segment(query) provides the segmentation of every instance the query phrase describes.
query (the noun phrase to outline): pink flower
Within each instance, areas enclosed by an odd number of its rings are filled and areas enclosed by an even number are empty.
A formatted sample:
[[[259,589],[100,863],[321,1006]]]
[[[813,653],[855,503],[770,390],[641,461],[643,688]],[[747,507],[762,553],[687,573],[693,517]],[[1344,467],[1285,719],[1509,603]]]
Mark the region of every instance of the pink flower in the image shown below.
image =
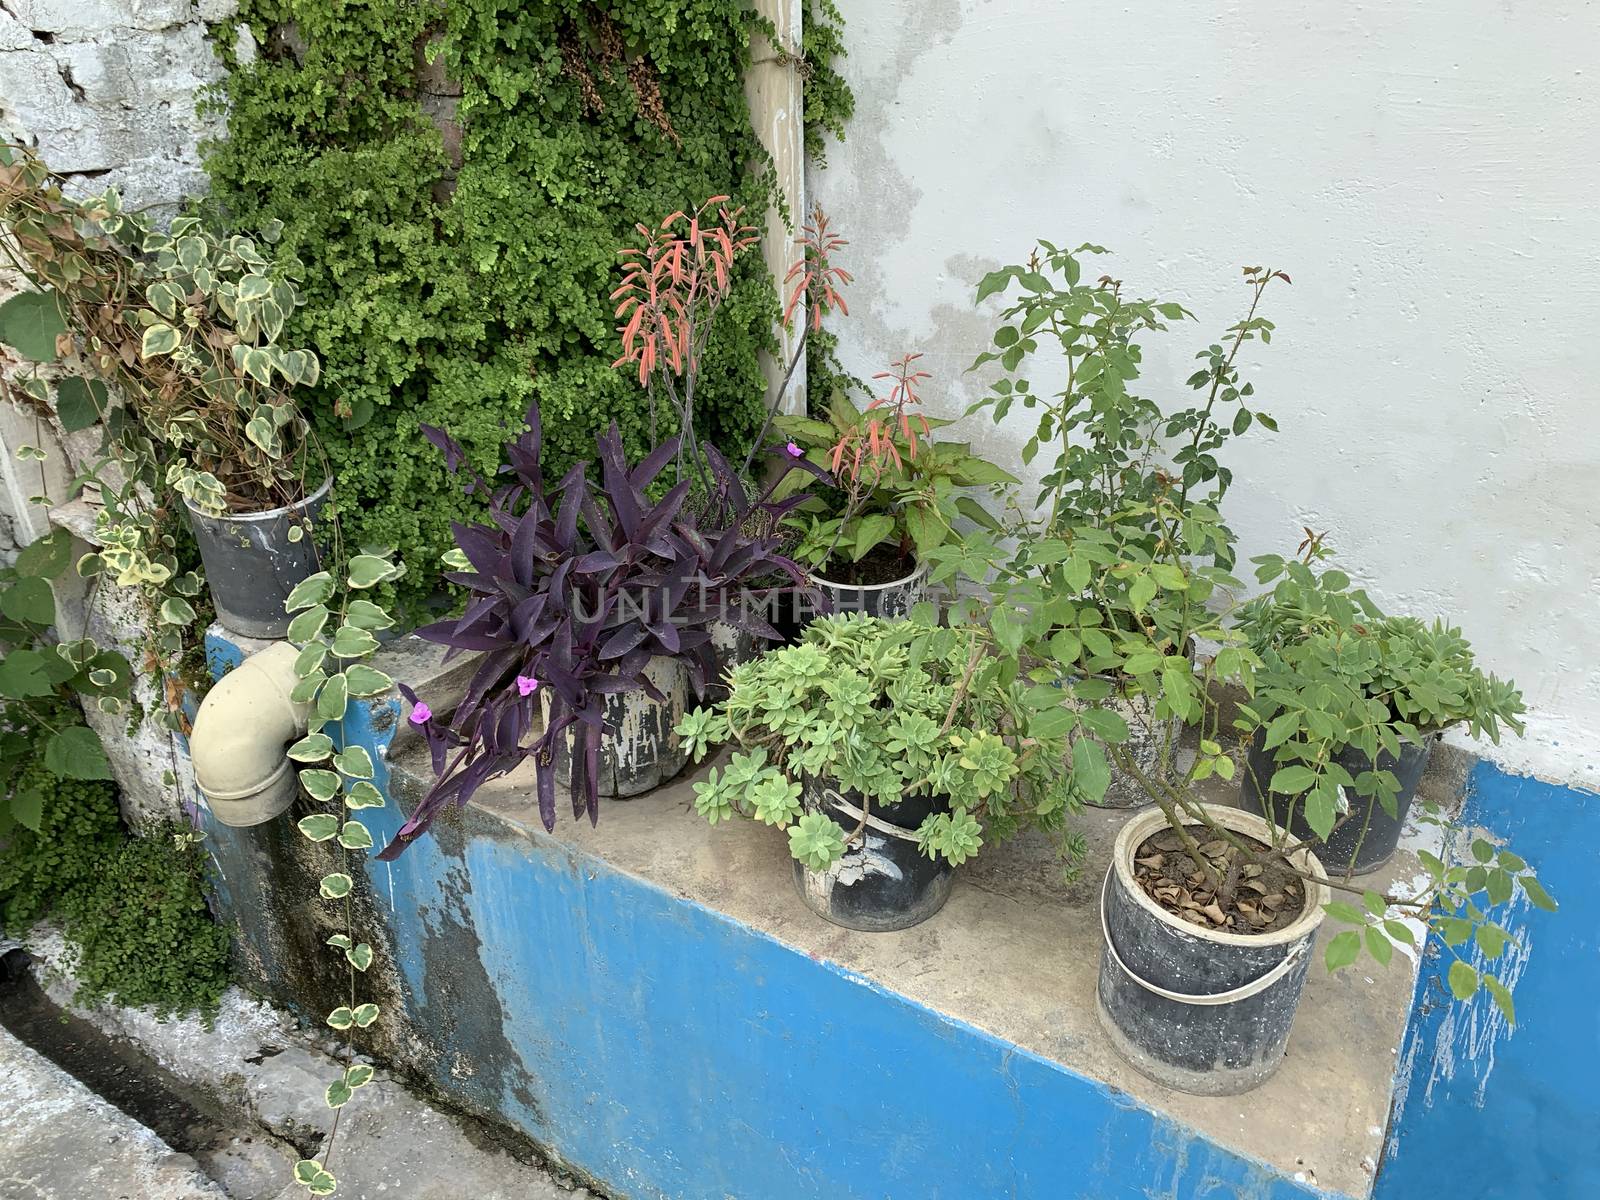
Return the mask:
[[[539,686],[539,682],[536,678],[519,674],[516,678],[516,685],[521,696],[526,697],[533,693]]]
[[[797,443],[791,440],[785,445],[785,452],[793,458],[797,459],[803,456],[804,451]]]
[[[426,703],[419,701],[413,706],[408,718],[411,723],[419,726],[427,723],[433,716],[431,709]]]

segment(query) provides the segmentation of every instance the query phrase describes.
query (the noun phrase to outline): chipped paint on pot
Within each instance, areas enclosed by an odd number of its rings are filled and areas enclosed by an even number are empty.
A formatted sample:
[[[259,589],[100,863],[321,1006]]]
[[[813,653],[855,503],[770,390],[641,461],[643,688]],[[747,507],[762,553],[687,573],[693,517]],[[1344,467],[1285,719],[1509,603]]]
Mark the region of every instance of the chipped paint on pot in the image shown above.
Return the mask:
[[[644,794],[674,778],[688,765],[688,751],[675,731],[689,704],[690,682],[687,666],[678,658],[656,656],[647,663],[643,674],[665,698],[657,702],[642,690],[610,694],[604,700],[604,730],[599,753],[598,794],[605,798],[625,799]],[[570,785],[572,737],[568,736],[557,749],[555,765],[563,785]]]
[[[875,820],[903,832],[902,836],[868,825],[827,870],[816,872],[795,859],[793,866],[796,887],[806,905],[819,916],[842,927],[867,932],[883,932],[908,928],[932,917],[946,903],[953,885],[954,868],[942,859],[930,859],[921,852],[913,834],[927,816],[949,808],[944,797],[909,796],[894,804],[874,804],[870,811]],[[831,782],[807,777],[802,783],[802,799],[806,812],[825,812],[849,833],[855,829],[860,818],[840,808],[839,800],[860,811],[864,800],[858,792],[837,789]]]
[[[230,513],[220,516],[201,513],[185,501],[188,517],[203,563],[206,580],[221,623],[235,633],[257,638],[280,639],[286,635],[292,617],[283,606],[295,586],[320,568],[314,533],[303,531],[306,520],[316,526],[331,487],[331,476],[313,494],[291,505],[252,513]],[[290,540],[291,529],[303,530],[299,541]]]
[[[809,576],[811,584],[822,593],[832,614],[861,613],[869,616],[893,619],[907,617],[913,606],[927,598],[926,579],[929,567],[919,563],[912,572],[900,579],[877,585],[852,585],[830,581],[814,573]]]
[[[1119,832],[1100,901],[1106,943],[1101,956],[1097,1001],[1099,1019],[1115,1049],[1139,1071],[1166,1086],[1197,1095],[1233,1095],[1261,1085],[1280,1064],[1331,890],[1323,883],[1308,885],[1305,907],[1293,923],[1272,933],[1246,935],[1200,928],[1169,913],[1146,895],[1133,877],[1133,854],[1147,838],[1168,827],[1160,809],[1135,815]],[[1273,831],[1261,817],[1223,806],[1205,805],[1206,813],[1228,829],[1267,842]],[[1309,851],[1300,850],[1291,857],[1299,868],[1320,877],[1323,867]]]

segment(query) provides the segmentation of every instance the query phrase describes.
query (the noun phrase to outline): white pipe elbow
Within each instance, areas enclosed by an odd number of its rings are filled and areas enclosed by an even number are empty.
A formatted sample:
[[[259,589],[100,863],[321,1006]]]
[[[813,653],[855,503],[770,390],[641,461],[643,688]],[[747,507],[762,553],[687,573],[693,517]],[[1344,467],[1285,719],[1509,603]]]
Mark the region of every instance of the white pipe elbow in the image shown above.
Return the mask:
[[[271,820],[291,806],[299,784],[294,764],[286,756],[287,745],[305,733],[310,705],[291,701],[290,694],[299,681],[293,669],[298,653],[290,643],[280,642],[251,656],[216,683],[206,695],[195,718],[189,740],[196,782],[219,823],[242,828]]]

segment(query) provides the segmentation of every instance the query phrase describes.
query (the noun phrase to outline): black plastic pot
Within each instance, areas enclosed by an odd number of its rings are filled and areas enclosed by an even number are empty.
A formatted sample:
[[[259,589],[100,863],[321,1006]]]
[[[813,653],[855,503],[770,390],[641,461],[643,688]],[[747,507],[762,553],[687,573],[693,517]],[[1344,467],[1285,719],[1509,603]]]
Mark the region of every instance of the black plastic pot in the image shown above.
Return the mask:
[[[813,573],[810,580],[821,593],[830,613],[863,613],[872,617],[899,618],[907,616],[913,606],[927,598],[926,576],[928,568],[920,563],[911,573],[897,580],[877,585],[855,585],[833,582]]]
[[[642,690],[608,694],[605,699],[604,726],[598,761],[598,794],[609,799],[626,799],[649,792],[680,774],[688,763],[688,752],[674,729],[684,715],[690,699],[690,682],[687,667],[680,659],[656,656],[646,665],[645,676],[665,698],[665,702],[653,700]],[[571,786],[571,735],[559,743],[553,760],[563,786]]]
[[[289,506],[253,513],[232,513],[219,517],[202,513],[187,505],[189,519],[204,566],[205,575],[220,621],[230,630],[249,637],[273,639],[284,638],[293,615],[285,612],[284,604],[294,587],[319,569],[315,532],[304,532],[298,541],[290,541],[289,531],[309,519],[315,527],[331,487],[331,478],[305,499]]]
[[[1305,908],[1295,922],[1271,934],[1247,935],[1207,930],[1171,915],[1144,894],[1133,877],[1133,854],[1144,841],[1167,825],[1159,809],[1133,817],[1117,837],[1100,902],[1105,943],[1100,966],[1097,1009],[1102,1025],[1116,1050],[1142,1073],[1167,1086],[1198,1095],[1229,1095],[1251,1090],[1270,1076],[1281,1061],[1311,958],[1311,949],[1331,894],[1325,884],[1309,885]],[[1263,818],[1227,807],[1207,805],[1207,813],[1232,830],[1266,842],[1272,836]],[[1316,857],[1302,850],[1295,857],[1298,866],[1314,875],[1322,873]]]
[[[1317,856],[1327,870],[1336,874],[1365,874],[1381,868],[1396,851],[1415,793],[1438,735],[1429,735],[1419,744],[1402,742],[1398,759],[1381,749],[1377,768],[1393,772],[1400,786],[1393,816],[1374,798],[1347,793],[1351,806],[1350,816],[1335,827],[1326,841],[1317,847]],[[1241,807],[1286,827],[1299,840],[1317,838],[1304,816],[1300,799],[1273,793],[1262,794],[1277,767],[1271,751],[1263,749],[1265,730],[1260,729],[1251,743],[1240,789]],[[1355,777],[1373,768],[1369,757],[1349,746],[1335,760]]]
[[[949,809],[943,797],[913,796],[892,804],[874,804],[862,836],[826,871],[812,871],[795,859],[794,874],[797,889],[809,909],[836,925],[859,931],[882,932],[907,928],[930,918],[946,903],[953,885],[954,869],[946,861],[927,858],[919,849],[914,834],[928,815]],[[850,832],[859,824],[863,803],[860,793],[840,791],[827,781],[807,779],[802,790],[806,811],[822,811]]]

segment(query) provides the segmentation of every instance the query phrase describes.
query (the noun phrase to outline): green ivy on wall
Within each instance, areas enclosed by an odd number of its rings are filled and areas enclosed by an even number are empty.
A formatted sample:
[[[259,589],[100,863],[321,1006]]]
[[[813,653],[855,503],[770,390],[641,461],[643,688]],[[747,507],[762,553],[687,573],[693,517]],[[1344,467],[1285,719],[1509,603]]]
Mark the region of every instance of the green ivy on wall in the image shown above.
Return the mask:
[[[425,423],[447,427],[484,471],[495,467],[506,434],[534,400],[541,406],[551,470],[592,454],[594,434],[615,419],[634,452],[644,448],[648,406],[635,380],[609,366],[619,351],[609,295],[618,282],[616,251],[633,237],[633,226],[725,191],[756,213],[768,204],[765,158],[750,124],[742,85],[750,18],[742,0],[454,0],[434,5],[398,0],[242,0],[239,16],[259,46],[252,63],[233,56],[215,101],[227,110],[227,137],[207,149],[214,198],[241,228],[282,219],[285,246],[309,267],[292,335],[315,346],[325,365],[311,409],[341,487],[346,535],[359,544],[396,547],[419,569],[392,587],[406,615],[417,617],[437,577],[429,568],[450,545],[449,522],[474,514],[417,430]],[[770,345],[776,292],[759,259],[751,255],[724,311],[702,376],[711,436],[733,444],[753,432],[765,388],[757,354]],[[807,118],[826,122],[849,93],[831,72],[809,72]]]

